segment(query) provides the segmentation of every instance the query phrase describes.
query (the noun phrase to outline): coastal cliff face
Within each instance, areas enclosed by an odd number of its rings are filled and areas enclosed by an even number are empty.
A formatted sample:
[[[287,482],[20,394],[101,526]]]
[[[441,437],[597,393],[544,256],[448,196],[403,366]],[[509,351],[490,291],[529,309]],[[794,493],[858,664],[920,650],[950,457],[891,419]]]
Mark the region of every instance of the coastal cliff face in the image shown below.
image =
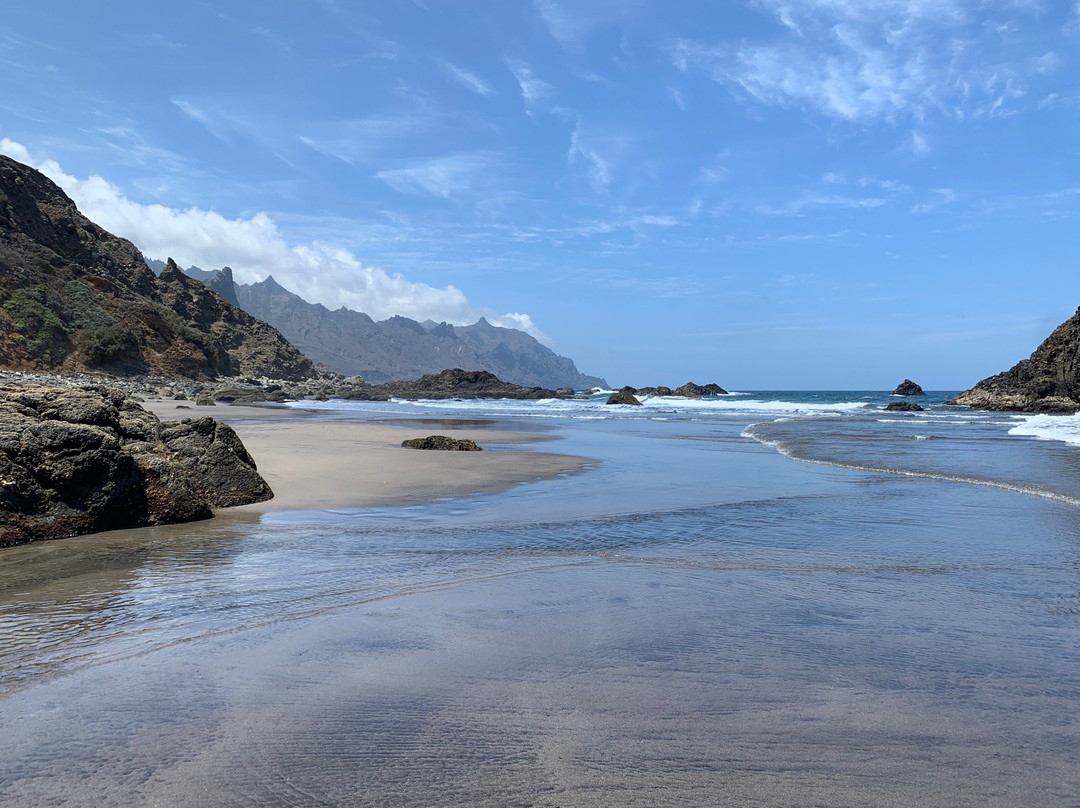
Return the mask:
[[[988,410],[1054,413],[1074,413],[1080,410],[1080,308],[1076,314],[1057,328],[1028,358],[1019,362],[1009,370],[983,380],[947,403]]]
[[[263,501],[274,496],[232,428],[206,417],[165,423],[117,391],[98,386],[68,387],[30,385],[0,387],[0,546],[109,530],[192,521],[211,517],[212,509]]]
[[[0,154],[0,367],[29,370],[75,370],[100,369],[120,374],[140,374],[155,371],[170,376],[205,379],[242,374],[290,379],[315,377],[315,366],[278,333],[178,271],[172,262],[157,278],[134,245],[105,231],[84,217],[62,190],[40,172]]]

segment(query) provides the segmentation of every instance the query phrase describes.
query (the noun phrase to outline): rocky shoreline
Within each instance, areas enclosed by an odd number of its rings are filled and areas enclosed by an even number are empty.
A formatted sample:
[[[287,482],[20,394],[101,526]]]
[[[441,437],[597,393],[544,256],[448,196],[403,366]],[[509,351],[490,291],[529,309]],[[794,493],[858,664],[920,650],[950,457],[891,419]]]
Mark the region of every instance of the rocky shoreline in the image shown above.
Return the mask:
[[[274,494],[258,472],[255,462],[231,428],[208,417],[164,423],[121,390],[99,385],[49,385],[29,381],[0,387],[0,547],[108,530],[193,521],[212,517],[213,509],[264,501]]]
[[[946,403],[993,411],[1010,411],[1036,413],[1069,414],[1080,412],[1080,308],[1075,315],[1056,328],[1048,338],[1026,359],[1019,362],[1007,371],[984,379]]]

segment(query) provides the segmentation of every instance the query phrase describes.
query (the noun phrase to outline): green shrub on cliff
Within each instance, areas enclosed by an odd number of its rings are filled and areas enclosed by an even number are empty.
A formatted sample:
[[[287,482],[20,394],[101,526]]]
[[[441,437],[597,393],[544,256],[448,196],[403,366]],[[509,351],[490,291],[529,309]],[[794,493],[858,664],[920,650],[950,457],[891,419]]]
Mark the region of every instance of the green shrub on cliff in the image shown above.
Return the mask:
[[[55,298],[45,286],[36,286],[15,290],[2,305],[11,320],[17,342],[35,359],[49,364],[61,362],[68,351],[70,345],[67,322],[68,314],[61,301]]]

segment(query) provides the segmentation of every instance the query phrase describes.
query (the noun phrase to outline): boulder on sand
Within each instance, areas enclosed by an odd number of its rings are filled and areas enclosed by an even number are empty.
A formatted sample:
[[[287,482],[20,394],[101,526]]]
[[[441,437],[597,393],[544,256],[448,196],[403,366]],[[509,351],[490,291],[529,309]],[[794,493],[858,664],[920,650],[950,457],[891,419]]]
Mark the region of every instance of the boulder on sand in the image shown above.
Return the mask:
[[[429,450],[462,451],[483,451],[472,439],[457,439],[441,435],[432,435],[424,438],[409,439],[402,442],[401,447],[406,448]]]

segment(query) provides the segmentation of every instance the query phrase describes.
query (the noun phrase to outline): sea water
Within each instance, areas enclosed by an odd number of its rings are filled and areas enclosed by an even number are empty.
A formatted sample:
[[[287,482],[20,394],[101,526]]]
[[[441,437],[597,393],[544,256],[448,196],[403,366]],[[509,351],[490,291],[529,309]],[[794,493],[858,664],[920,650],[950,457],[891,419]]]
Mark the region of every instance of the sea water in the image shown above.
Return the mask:
[[[482,445],[484,428],[541,431],[559,439],[540,446],[594,460],[582,472],[486,495],[411,507],[287,513],[97,536],[7,550],[0,570],[0,805],[1061,805],[1080,805],[1080,428],[1076,418],[980,413],[944,405],[948,393],[927,395],[922,413],[886,413],[889,395],[872,392],[748,393],[705,399],[646,398],[642,407],[605,407],[603,394],[582,401],[324,403],[320,417],[431,425],[466,417]]]

